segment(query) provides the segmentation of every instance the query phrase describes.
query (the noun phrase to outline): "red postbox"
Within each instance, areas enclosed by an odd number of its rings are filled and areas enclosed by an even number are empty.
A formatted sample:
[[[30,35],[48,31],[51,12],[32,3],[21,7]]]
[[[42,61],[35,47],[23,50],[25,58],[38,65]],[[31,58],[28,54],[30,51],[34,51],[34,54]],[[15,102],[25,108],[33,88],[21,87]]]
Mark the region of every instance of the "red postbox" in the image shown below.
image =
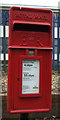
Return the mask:
[[[52,11],[50,10],[42,9],[28,8],[12,7],[10,10],[10,17],[9,36],[9,47],[8,45],[9,50],[9,54],[8,71],[8,112],[11,113],[21,113],[38,112],[45,112],[50,110],[51,108],[51,84],[52,66]]]

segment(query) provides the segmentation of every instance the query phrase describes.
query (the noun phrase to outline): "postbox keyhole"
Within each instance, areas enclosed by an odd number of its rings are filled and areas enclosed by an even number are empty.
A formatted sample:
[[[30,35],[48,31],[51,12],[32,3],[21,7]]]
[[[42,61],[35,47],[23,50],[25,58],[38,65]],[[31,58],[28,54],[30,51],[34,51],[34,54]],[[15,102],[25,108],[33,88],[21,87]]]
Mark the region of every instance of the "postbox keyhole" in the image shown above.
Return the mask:
[[[28,55],[30,56],[34,56],[35,55],[35,51],[33,50],[28,50]]]

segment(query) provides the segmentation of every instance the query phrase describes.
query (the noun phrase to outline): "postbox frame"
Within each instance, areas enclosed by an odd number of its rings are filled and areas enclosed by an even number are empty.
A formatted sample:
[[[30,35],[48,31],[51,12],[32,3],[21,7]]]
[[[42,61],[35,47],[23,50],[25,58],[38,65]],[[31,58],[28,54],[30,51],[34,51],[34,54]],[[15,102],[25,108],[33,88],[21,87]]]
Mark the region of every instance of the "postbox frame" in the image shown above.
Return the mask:
[[[9,114],[10,113],[23,113],[40,112],[45,112],[51,110],[52,97],[51,95],[51,77],[52,71],[51,73],[52,67],[53,66],[49,66],[52,65],[52,58],[51,60],[52,55],[50,51],[52,51],[52,11],[47,9],[28,8],[13,7],[11,8],[10,9],[10,19],[9,36],[9,44],[8,49],[9,47],[8,53],[9,53],[8,70],[8,102],[7,106]],[[36,46],[36,43],[35,46],[31,46],[29,45],[25,46],[23,43],[23,45],[19,45],[13,44],[12,38],[13,36],[13,32],[14,32],[13,28],[15,24],[22,24],[20,23],[24,24],[31,25],[29,24],[34,25],[32,24],[37,25],[41,25],[49,27],[49,37],[50,45],[48,46],[43,46],[43,45],[39,43],[40,44]],[[22,61],[26,59],[39,60],[41,62],[40,67],[41,70],[40,75],[41,75],[40,82],[40,90],[39,94],[21,94],[22,88]],[[41,18],[41,21],[39,21],[39,16],[38,19],[35,18],[32,20],[31,21],[32,17],[27,19],[29,20],[26,21],[26,15],[25,18],[23,20],[19,20],[21,19],[19,18],[18,17],[19,16],[15,14],[15,11],[32,11],[32,12],[36,11],[37,13],[41,11],[42,13],[47,13],[48,13],[49,17],[47,17],[47,20],[46,17],[44,17],[44,14],[43,15]],[[40,99],[39,100],[37,104],[39,106],[36,108],[31,108],[31,106],[27,107],[27,109],[25,109],[26,107],[21,109],[20,107],[19,109],[20,105],[21,104],[17,105],[18,103],[19,102],[21,101],[17,100],[20,99],[22,101],[24,101],[24,99],[29,100],[29,99],[33,99],[32,106],[34,102],[34,100]],[[11,69],[14,68],[12,69],[17,68],[13,66],[16,65],[18,66],[16,63],[17,60],[19,65],[20,63],[19,67],[17,67],[19,71],[18,80],[17,84],[18,83],[20,87],[20,88],[16,88],[19,89],[19,91],[13,91],[15,90],[13,89],[17,87],[14,87],[14,78],[13,76],[14,76],[16,72],[15,73],[11,73],[15,71]],[[43,85],[45,90],[45,87],[46,89],[45,82],[43,79],[44,78],[43,75],[43,68],[44,66],[47,67],[47,64],[49,67],[49,72],[48,70],[46,71],[50,74],[46,77],[48,78],[49,76],[49,81],[50,83],[48,83],[48,79],[47,81],[45,77],[45,79],[48,84],[49,88],[47,86],[46,92],[45,91],[44,89],[43,91]],[[49,65],[47,61],[46,65],[43,66],[43,62],[46,62],[46,60],[48,59],[44,58],[46,53],[47,54],[46,57],[48,57],[48,51],[50,56]],[[35,55],[33,56],[29,56],[28,54],[28,50],[30,50],[30,49],[34,50]],[[20,52],[21,54],[20,56],[15,53],[19,53],[15,51],[25,51],[26,51],[26,55],[25,53],[24,55]],[[48,101],[45,106],[44,99],[46,103],[46,99],[45,94],[47,92],[47,89],[49,93],[48,93],[49,95],[46,94],[47,97],[48,95],[47,101],[49,100],[49,104]],[[15,94],[16,96],[17,94],[18,99],[16,98],[16,100],[14,100],[15,98]],[[17,77],[15,79],[15,84],[16,86]],[[14,65],[13,64],[13,59],[15,60]],[[16,18],[14,18],[13,19],[14,13]],[[19,80],[19,76],[21,80],[20,82]],[[17,56],[16,57],[16,60],[15,57],[13,55]],[[46,72],[45,70],[44,77]],[[40,51],[41,53],[37,52]],[[27,103],[28,102],[24,103],[27,104]],[[17,103],[16,105],[14,104],[16,103]],[[18,18],[18,19],[17,21],[17,17]],[[14,93],[17,92],[16,94]],[[40,109],[39,107],[40,104]],[[46,20],[45,22],[45,18]],[[43,52],[43,56],[42,54]],[[15,103],[13,102],[15,101]],[[16,106],[18,107],[15,107]]]

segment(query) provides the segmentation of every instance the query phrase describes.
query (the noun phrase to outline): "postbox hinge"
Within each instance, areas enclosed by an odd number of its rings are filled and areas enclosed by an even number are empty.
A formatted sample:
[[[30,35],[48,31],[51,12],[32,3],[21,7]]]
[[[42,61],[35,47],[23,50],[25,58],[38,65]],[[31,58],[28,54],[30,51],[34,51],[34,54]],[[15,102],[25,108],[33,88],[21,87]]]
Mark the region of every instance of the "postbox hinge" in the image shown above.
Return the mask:
[[[12,104],[13,110],[14,108],[14,104]]]

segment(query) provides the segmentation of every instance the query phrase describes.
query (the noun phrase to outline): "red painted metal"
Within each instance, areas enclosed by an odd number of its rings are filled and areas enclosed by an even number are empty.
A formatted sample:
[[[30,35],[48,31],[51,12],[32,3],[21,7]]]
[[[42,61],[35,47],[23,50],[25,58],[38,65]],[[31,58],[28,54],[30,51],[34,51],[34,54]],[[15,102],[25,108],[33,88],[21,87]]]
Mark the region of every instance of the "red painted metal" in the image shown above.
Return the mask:
[[[38,112],[45,112],[50,110],[52,105],[51,88],[51,84],[52,66],[52,11],[50,10],[44,9],[40,9],[26,8],[12,7],[10,10],[10,17],[9,34],[9,44],[8,49],[9,47],[8,54],[9,52],[8,70],[8,103],[7,105],[9,114],[10,113],[21,113]],[[23,60],[38,60],[40,64],[39,65],[39,93],[29,93],[23,94],[22,91],[22,75],[23,67],[22,69]],[[34,55],[33,56],[29,55],[29,51],[33,51]]]

